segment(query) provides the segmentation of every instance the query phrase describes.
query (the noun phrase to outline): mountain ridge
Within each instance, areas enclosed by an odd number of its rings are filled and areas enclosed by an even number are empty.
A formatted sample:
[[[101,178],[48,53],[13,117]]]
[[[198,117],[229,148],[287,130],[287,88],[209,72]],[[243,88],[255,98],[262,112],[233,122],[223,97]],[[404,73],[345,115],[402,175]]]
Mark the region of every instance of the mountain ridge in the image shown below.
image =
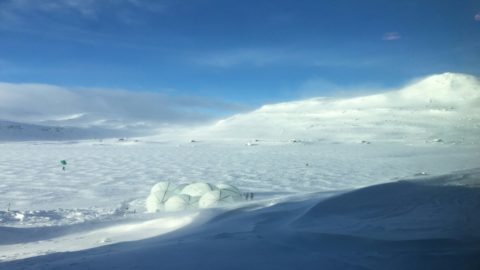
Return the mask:
[[[6,120],[0,120],[0,141],[55,141],[72,140],[95,139],[111,138],[116,137],[121,137],[129,135],[134,135],[134,132],[127,132],[123,130],[117,130],[102,128],[87,128],[64,126],[57,126],[41,125],[17,122]]]
[[[313,98],[304,100],[265,105],[254,111],[236,115],[219,121],[213,125],[186,132],[184,136],[203,140],[220,139],[259,139],[290,140],[294,138],[308,140],[353,141],[378,140],[383,141],[423,142],[438,141],[456,143],[480,141],[480,82],[475,76],[455,73],[444,73],[426,77],[394,91],[352,98]]]

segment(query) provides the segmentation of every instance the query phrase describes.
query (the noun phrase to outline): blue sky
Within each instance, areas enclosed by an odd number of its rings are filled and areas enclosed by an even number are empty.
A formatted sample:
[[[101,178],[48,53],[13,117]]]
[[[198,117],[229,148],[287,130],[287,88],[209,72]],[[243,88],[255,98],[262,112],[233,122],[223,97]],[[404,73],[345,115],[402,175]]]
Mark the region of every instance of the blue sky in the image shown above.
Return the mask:
[[[37,83],[69,87],[124,89],[135,91],[152,91],[178,96],[194,96],[254,106],[270,102],[289,100],[310,96],[332,95],[336,91],[354,91],[361,88],[381,89],[399,86],[412,79],[435,73],[456,72],[480,75],[480,1],[415,0],[389,1],[382,0],[278,1],[188,0],[183,1],[111,0],[0,0],[0,81],[11,83]]]

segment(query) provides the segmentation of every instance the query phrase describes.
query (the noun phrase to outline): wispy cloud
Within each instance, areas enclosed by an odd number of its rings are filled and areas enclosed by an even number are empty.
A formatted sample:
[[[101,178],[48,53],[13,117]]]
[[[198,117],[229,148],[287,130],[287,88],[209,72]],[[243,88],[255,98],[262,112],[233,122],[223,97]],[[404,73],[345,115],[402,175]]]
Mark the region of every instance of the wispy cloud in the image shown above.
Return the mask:
[[[61,15],[75,15],[82,19],[89,20],[97,20],[99,16],[107,13],[112,14],[111,18],[115,18],[119,21],[129,23],[135,20],[139,16],[134,16],[135,12],[146,12],[157,13],[164,12],[167,6],[164,1],[138,0],[124,0],[122,1],[108,0],[44,0],[40,1],[32,0],[5,0],[0,2],[0,23],[9,25],[27,24],[32,18],[56,16]]]
[[[395,41],[401,39],[401,35],[397,32],[388,32],[383,35],[382,39],[386,41]]]
[[[68,88],[51,85],[39,84],[22,84],[0,83],[0,119],[22,122],[48,124],[83,126],[98,126],[112,128],[117,128],[141,125],[145,128],[154,128],[164,125],[191,124],[204,122],[243,109],[240,105],[210,99],[188,96],[179,96],[153,92],[138,92],[123,90],[101,89],[88,89]]]
[[[475,14],[474,18],[476,21],[480,21],[480,11],[476,14]]]
[[[274,64],[280,64],[287,61],[294,62],[298,62],[300,56],[289,53],[280,51],[276,49],[236,49],[232,50],[228,50],[209,53],[204,54],[194,60],[197,64],[215,67],[226,68],[242,65],[251,65],[259,67]]]
[[[192,56],[188,59],[193,59],[194,64],[204,66],[219,68],[252,67],[286,66],[309,67],[343,67],[356,68],[377,65],[384,60],[374,57],[364,58],[360,56],[351,55],[351,57],[345,58],[343,54],[340,55],[327,49],[321,49],[313,51],[305,50],[278,48],[239,48],[237,49],[200,53],[196,56]]]
[[[0,13],[0,19],[6,20],[17,21],[21,20],[23,16],[31,15],[33,13],[43,13],[45,14],[69,12],[75,12],[86,17],[95,17],[98,10],[98,1],[92,0],[51,0],[38,1],[30,0],[7,0],[0,3],[1,12]]]

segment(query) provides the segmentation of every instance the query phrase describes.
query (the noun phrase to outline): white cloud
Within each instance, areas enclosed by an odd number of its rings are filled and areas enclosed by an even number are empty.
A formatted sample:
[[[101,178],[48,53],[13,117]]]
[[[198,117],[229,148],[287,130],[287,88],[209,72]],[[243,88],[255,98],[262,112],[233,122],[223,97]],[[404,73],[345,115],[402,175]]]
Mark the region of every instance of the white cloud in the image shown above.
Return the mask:
[[[262,66],[281,63],[289,61],[292,62],[292,60],[298,62],[297,56],[287,52],[283,52],[273,49],[269,50],[265,49],[237,49],[233,50],[229,50],[210,53],[203,55],[195,60],[197,64],[216,67],[227,68],[234,66],[245,65]]]
[[[386,41],[393,41],[401,39],[401,35],[397,32],[388,32],[383,35],[382,39]]]
[[[372,66],[382,63],[383,59],[370,57],[367,59],[353,55],[346,58],[344,54],[340,55],[327,49],[311,50],[300,50],[280,48],[239,48],[237,49],[227,50],[203,53],[199,55],[192,56],[188,59],[193,59],[194,64],[211,67],[220,68],[231,68],[245,66],[255,67],[276,66],[321,67],[343,67],[356,68]]]
[[[474,18],[476,21],[480,21],[480,12],[476,13],[478,14],[475,14]]]
[[[30,12],[34,12],[53,13],[67,11],[75,11],[85,16],[89,17],[95,15],[97,9],[97,5],[98,1],[92,0],[45,0],[41,1],[27,0],[6,0],[0,4],[2,12],[0,14],[2,17],[7,16],[11,18],[16,17],[20,17],[26,13]]]
[[[142,92],[106,89],[89,89],[67,88],[57,86],[41,84],[22,84],[0,83],[0,119],[22,122],[53,125],[98,126],[116,128],[132,126],[141,126],[145,128],[155,128],[163,125],[192,124],[207,121],[229,112],[241,110],[239,105],[218,101],[189,96],[176,96],[153,92]]]
[[[125,23],[131,23],[144,16],[135,15],[139,11],[144,12],[159,13],[164,12],[167,6],[164,1],[138,0],[125,0],[121,1],[111,0],[44,0],[40,1],[34,0],[6,0],[0,2],[0,21],[6,28],[5,24],[11,25],[28,24],[31,19],[38,16],[43,16],[48,20],[53,15],[80,15],[81,18],[89,20],[95,20],[103,13],[113,14],[113,18]]]

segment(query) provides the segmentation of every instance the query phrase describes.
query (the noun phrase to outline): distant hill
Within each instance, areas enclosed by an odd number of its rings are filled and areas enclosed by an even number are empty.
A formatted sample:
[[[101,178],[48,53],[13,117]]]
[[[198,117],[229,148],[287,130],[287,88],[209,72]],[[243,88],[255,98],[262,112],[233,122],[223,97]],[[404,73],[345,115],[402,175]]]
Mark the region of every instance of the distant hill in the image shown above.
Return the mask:
[[[478,79],[470,75],[446,73],[428,77],[395,91],[353,98],[314,98],[305,100],[266,105],[250,113],[234,115],[211,126],[199,128],[185,133],[185,138],[204,140],[220,139],[265,140],[319,140],[364,142],[377,141],[427,142],[438,143],[480,143],[480,83]]]
[[[91,139],[95,139],[117,137],[130,136],[133,132],[127,132],[123,130],[117,130],[98,128],[80,128],[72,127],[50,126],[46,126],[22,123],[0,120],[0,141],[34,141],[47,140],[51,141],[58,140],[70,140]]]

